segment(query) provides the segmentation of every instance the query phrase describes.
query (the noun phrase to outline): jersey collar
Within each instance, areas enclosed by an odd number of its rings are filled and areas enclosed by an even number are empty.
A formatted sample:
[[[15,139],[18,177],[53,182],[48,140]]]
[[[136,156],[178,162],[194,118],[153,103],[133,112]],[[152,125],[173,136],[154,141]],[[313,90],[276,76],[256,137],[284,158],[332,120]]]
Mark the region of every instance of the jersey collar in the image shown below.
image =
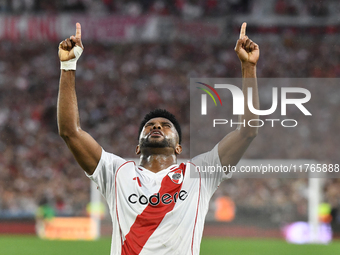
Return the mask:
[[[148,169],[145,168],[141,166],[137,166],[138,170],[143,171],[148,174],[155,175],[164,175],[168,173],[168,172],[173,170],[179,167],[179,165],[178,164],[174,164],[172,165],[171,165],[167,168],[160,171],[156,173],[153,172]]]

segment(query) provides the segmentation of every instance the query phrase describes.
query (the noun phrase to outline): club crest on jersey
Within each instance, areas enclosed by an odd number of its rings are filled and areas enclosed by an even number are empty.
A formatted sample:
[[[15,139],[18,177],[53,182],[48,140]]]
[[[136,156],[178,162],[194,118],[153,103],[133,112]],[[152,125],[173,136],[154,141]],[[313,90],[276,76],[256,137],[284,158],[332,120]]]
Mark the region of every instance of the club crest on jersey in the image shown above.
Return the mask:
[[[181,184],[183,180],[183,173],[181,169],[178,169],[169,173],[168,174],[168,175],[172,181],[173,182],[176,184]]]

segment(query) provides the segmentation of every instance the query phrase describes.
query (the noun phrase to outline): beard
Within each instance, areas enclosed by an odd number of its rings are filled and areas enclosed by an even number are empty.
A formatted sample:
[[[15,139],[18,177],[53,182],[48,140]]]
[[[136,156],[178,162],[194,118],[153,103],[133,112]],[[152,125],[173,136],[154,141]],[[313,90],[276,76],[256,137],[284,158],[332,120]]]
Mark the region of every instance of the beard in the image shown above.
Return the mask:
[[[143,148],[160,148],[173,147],[171,144],[170,140],[165,138],[160,141],[156,140],[151,141],[147,138],[142,138],[141,141],[140,147]]]

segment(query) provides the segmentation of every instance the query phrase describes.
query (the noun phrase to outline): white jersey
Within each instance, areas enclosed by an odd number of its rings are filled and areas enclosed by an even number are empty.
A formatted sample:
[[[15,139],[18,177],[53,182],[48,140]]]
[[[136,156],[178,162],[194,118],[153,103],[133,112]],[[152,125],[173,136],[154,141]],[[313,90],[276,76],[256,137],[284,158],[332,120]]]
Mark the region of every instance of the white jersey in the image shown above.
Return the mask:
[[[209,205],[209,200],[225,176],[224,172],[218,172],[213,175],[202,171],[197,171],[195,166],[201,166],[220,165],[217,146],[211,151],[200,155],[185,164],[171,166],[157,173],[152,172],[140,166],[136,166],[133,161],[127,161],[113,154],[102,151],[101,158],[92,176],[88,176],[97,184],[100,191],[105,198],[108,204],[113,224],[113,229],[111,249],[111,255],[132,255],[136,254],[149,255],[173,255],[177,254],[186,255],[193,254],[198,255],[200,248],[205,218]]]

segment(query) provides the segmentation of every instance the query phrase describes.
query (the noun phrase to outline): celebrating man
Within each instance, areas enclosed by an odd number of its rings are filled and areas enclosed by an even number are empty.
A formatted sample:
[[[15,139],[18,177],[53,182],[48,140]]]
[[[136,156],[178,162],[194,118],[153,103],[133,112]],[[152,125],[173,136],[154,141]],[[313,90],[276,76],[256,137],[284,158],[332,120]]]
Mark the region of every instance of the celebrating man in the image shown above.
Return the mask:
[[[181,141],[181,130],[175,116],[165,110],[156,109],[145,116],[141,123],[138,138],[139,143],[136,148],[136,153],[140,158],[139,165],[107,152],[87,133],[81,129],[80,124],[75,88],[75,77],[76,63],[84,49],[81,39],[81,25],[76,23],[76,35],[61,42],[59,46],[59,56],[61,63],[61,71],[58,100],[58,122],[59,132],[79,164],[90,178],[98,185],[100,191],[107,201],[112,219],[113,225],[111,255],[118,254],[199,254],[200,244],[206,215],[210,199],[222,180],[226,178],[225,173],[217,173],[212,177],[206,178],[207,173],[197,172],[196,178],[189,175],[189,169],[196,169],[195,166],[206,166],[213,165],[232,166],[236,165],[251,142],[257,134],[257,127],[241,126],[227,135],[210,151],[194,158],[185,164],[177,165],[177,156],[182,152]],[[256,66],[259,56],[259,46],[246,37],[246,23],[242,23],[240,37],[236,44],[235,50],[241,62],[244,93],[250,86],[253,90],[253,97],[254,107],[259,109],[259,104],[256,80]],[[245,114],[239,117],[241,122],[259,118],[245,107]]]

